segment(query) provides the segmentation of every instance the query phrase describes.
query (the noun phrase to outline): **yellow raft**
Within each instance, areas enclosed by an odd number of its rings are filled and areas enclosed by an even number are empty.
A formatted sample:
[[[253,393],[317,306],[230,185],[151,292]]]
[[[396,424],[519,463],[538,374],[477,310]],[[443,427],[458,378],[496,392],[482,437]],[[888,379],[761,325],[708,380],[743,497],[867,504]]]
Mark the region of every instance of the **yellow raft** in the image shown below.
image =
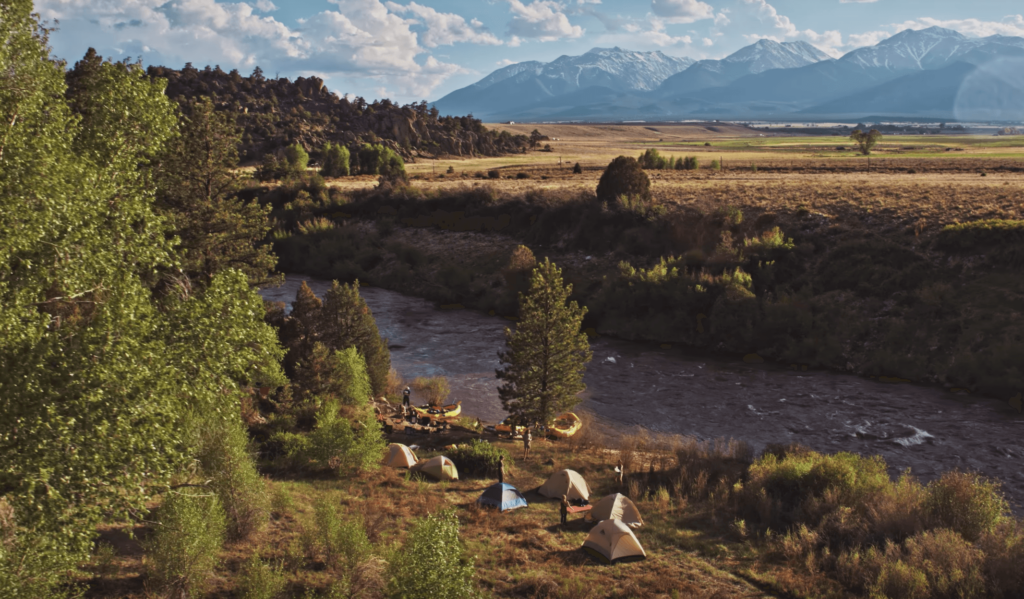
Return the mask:
[[[576,414],[572,413],[564,413],[556,418],[555,422],[548,427],[549,435],[558,438],[567,438],[572,436],[578,432],[582,427],[582,422]]]
[[[513,433],[512,426],[508,418],[495,425],[495,431],[500,434],[521,435],[525,432],[525,426],[515,426],[515,433]]]
[[[448,405],[439,408],[427,405],[413,408],[419,417],[424,418],[428,418],[436,420],[453,418],[458,417],[461,413],[461,401],[456,404]]]

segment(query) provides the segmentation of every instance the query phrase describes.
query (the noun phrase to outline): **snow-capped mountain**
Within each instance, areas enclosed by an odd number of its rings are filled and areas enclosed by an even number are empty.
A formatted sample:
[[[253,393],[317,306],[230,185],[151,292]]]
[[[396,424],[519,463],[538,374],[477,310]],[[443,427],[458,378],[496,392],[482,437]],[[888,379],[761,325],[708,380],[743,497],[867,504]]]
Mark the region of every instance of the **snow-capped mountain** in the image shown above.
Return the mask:
[[[957,31],[936,27],[921,30],[906,30],[871,47],[860,48],[845,55],[840,60],[865,68],[879,68],[895,71],[931,70],[944,68],[956,62],[973,62],[972,55],[987,55],[1006,49],[1024,49],[1024,39],[997,35],[984,38],[968,38]]]
[[[763,39],[740,50],[721,60],[703,60],[695,63],[687,69],[666,79],[661,86],[661,95],[671,95],[691,92],[701,89],[726,85],[744,76],[761,73],[775,69],[790,69],[802,67],[830,59],[828,55],[817,48],[805,42],[776,42],[772,40]]]
[[[580,56],[562,56],[549,63],[532,61],[510,65],[494,72],[476,83],[451,93],[434,103],[442,113],[451,114],[473,113],[478,116],[488,116],[507,113],[530,104],[590,87],[601,86],[619,90],[644,92],[655,89],[667,78],[693,64],[693,59],[667,56],[661,52],[636,52],[617,48],[595,48]]]

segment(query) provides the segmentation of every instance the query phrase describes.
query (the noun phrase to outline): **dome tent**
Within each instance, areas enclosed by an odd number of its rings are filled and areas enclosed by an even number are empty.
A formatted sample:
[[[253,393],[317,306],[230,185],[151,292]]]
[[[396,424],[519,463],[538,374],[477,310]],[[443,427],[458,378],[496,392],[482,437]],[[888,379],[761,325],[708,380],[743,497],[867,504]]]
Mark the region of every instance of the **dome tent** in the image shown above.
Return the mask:
[[[606,563],[612,563],[618,561],[634,561],[647,558],[645,552],[631,529],[619,520],[603,520],[593,528],[583,545],[583,550]]]
[[[441,481],[454,480],[459,480],[458,472],[454,464],[449,458],[442,456],[437,456],[418,466],[417,469]]]
[[[417,462],[417,458],[410,448],[404,444],[392,443],[385,449],[384,465],[397,468],[412,468]]]
[[[580,474],[572,470],[563,470],[553,474],[539,489],[539,493],[544,497],[559,499],[564,495],[570,500],[578,499],[589,500],[590,490],[589,486]]]
[[[516,488],[509,484],[505,483],[497,483],[485,489],[476,502],[482,505],[496,507],[502,512],[522,507],[527,507],[528,505],[524,497]]]
[[[611,520],[621,521],[631,528],[639,528],[644,524],[640,513],[634,502],[624,495],[617,493],[604,497],[593,506],[590,516],[594,521]]]

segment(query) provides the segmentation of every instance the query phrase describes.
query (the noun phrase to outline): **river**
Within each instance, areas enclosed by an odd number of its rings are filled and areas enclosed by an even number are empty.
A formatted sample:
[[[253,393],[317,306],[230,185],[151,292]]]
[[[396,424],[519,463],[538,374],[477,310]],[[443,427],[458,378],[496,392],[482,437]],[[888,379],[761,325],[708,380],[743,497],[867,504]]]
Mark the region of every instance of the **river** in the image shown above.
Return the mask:
[[[971,469],[1002,480],[1009,499],[1019,506],[1024,503],[1024,417],[1004,402],[950,393],[938,388],[908,384],[889,384],[835,372],[794,370],[772,363],[747,363],[738,358],[607,338],[592,339],[593,360],[587,370],[583,407],[612,432],[627,432],[641,426],[653,432],[692,435],[701,439],[732,438],[749,442],[758,451],[766,444],[797,442],[822,452],[852,451],[865,455],[882,454],[894,475],[907,468],[925,482],[952,468]],[[442,310],[425,300],[382,289],[363,287],[361,291],[391,349],[392,364],[404,378],[443,375],[450,380],[453,401],[463,401],[463,411],[489,423],[505,417],[497,396],[497,352],[504,347],[504,329],[510,321],[469,310]],[[291,302],[304,279],[321,298],[331,283],[292,274],[281,287],[260,291],[267,300]]]

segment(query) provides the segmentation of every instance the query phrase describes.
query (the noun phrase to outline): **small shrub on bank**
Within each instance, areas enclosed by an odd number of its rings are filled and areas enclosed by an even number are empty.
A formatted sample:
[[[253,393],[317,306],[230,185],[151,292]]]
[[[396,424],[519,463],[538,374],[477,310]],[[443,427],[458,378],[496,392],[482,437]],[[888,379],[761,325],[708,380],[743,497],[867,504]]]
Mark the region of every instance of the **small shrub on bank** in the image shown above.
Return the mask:
[[[450,451],[447,455],[453,462],[461,475],[484,478],[496,476],[501,455],[505,457],[505,469],[511,468],[514,464],[512,457],[508,450],[500,448],[480,439],[473,439],[467,444],[458,446],[454,451]]]
[[[219,552],[224,539],[227,526],[225,515],[219,500],[215,494],[196,495],[173,492],[168,494],[159,512],[159,523],[145,545],[153,585],[167,595],[191,599],[203,596],[213,571],[219,560]]]
[[[985,533],[993,531],[997,525],[1004,521],[1009,510],[1009,506],[1000,490],[998,483],[976,474],[953,471],[945,474],[927,486],[928,495],[925,504],[928,520],[932,526],[949,528],[972,542],[977,540]]]
[[[446,377],[439,376],[437,377],[419,377],[413,380],[411,387],[418,393],[422,395],[427,399],[427,403],[432,406],[442,406],[450,395],[451,389]]]
[[[254,553],[251,558],[243,564],[238,583],[238,593],[239,599],[273,599],[280,597],[286,586],[286,580],[280,565],[272,565],[267,563]]]

